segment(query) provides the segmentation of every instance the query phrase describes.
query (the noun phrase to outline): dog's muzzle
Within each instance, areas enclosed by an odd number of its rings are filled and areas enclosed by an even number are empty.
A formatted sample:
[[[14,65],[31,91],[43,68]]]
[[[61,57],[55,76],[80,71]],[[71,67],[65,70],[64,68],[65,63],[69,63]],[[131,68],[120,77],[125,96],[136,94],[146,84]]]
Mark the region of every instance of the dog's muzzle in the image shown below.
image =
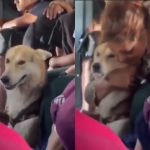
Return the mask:
[[[10,78],[7,76],[3,76],[1,79],[1,81],[7,90],[12,90],[13,89],[25,79],[27,75],[23,75],[20,79],[16,84],[10,85]]]

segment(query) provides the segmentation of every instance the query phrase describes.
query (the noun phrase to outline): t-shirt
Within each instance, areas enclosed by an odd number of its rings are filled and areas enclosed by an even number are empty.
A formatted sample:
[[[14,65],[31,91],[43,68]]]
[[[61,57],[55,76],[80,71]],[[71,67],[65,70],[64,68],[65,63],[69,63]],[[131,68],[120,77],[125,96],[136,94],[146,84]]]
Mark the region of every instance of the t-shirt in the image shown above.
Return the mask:
[[[13,130],[8,128],[8,127],[0,123],[0,150],[31,150],[31,149],[27,144],[24,139],[22,139],[20,135]]]
[[[14,19],[20,16],[21,14],[18,12],[14,3],[14,0],[0,0],[0,19],[3,19],[5,21],[9,21]]]
[[[28,12],[28,13],[32,14],[36,16],[38,16],[42,15],[44,11],[48,6],[50,2],[46,1],[42,1],[44,2],[39,2],[35,7]]]
[[[119,138],[119,136],[118,138],[112,130],[107,127],[89,117],[77,111],[75,111],[75,150],[127,150],[127,149],[123,144]]]
[[[59,136],[62,143],[66,150],[74,150],[75,146],[75,80],[76,79],[72,80],[61,95],[54,99],[54,100],[51,105],[51,116],[54,123],[56,127],[56,130]]]

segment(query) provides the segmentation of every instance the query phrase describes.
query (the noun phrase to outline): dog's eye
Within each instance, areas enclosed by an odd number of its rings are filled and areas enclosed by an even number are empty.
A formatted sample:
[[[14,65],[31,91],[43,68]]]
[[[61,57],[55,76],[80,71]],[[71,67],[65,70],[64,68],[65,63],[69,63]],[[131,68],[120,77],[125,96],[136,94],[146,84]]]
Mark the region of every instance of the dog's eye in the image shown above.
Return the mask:
[[[9,63],[11,61],[8,59],[6,59],[6,63]]]
[[[96,55],[99,56],[100,56],[100,53],[98,51]]]
[[[107,58],[114,58],[116,56],[112,54],[111,54],[107,56],[109,57]]]
[[[18,65],[22,65],[25,64],[25,61],[20,61],[19,60]]]

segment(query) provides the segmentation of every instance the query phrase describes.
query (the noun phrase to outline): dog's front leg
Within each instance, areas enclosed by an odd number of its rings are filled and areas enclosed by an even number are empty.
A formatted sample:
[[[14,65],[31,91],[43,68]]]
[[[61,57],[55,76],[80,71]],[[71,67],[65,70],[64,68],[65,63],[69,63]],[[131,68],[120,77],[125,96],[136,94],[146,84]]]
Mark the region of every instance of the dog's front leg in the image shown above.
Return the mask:
[[[86,102],[89,104],[89,109],[87,110],[83,110],[82,112],[87,115],[93,118],[94,119],[99,121],[100,117],[98,113],[96,111],[96,107],[95,103],[96,97],[95,82],[96,81],[93,81],[89,83],[86,87],[84,95],[85,97]]]
[[[93,81],[87,85],[85,91],[84,96],[86,101],[89,105],[89,110],[87,111],[94,112],[95,110],[95,103],[96,95],[95,86],[95,82]]]

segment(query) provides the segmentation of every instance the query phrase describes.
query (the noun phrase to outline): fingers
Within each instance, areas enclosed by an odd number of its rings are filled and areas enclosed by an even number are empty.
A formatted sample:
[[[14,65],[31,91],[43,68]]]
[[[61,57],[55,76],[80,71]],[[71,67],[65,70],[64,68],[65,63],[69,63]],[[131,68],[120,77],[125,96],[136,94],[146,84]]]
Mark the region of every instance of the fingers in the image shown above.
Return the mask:
[[[61,14],[64,12],[64,8],[62,8],[59,4],[55,3],[52,4],[43,12],[44,16],[45,14],[47,18],[51,20],[54,19],[55,19]]]
[[[53,14],[52,19],[56,19],[56,17],[64,12],[64,10],[61,6],[57,5],[56,5],[53,10]]]
[[[43,15],[46,15],[47,11],[47,9],[45,9],[43,13]]]

